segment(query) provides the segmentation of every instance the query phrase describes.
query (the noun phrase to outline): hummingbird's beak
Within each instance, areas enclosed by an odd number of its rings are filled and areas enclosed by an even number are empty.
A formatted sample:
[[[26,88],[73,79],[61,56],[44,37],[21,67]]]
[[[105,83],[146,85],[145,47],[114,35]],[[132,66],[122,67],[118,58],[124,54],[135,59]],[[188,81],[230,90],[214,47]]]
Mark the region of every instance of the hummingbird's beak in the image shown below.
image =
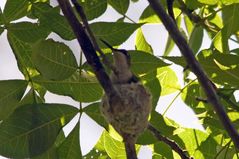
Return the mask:
[[[103,43],[113,51],[114,51],[118,50],[114,48],[108,43],[102,39],[100,39]]]

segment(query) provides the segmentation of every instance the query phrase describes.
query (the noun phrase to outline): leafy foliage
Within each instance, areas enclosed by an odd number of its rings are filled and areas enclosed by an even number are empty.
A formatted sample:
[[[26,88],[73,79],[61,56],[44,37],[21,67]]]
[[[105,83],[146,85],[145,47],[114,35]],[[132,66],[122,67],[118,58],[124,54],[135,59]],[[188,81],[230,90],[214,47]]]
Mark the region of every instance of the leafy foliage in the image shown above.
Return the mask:
[[[67,45],[76,38],[65,17],[61,14],[59,6],[52,6],[49,0],[7,0],[4,9],[0,11],[0,37],[7,31],[7,39],[18,64],[18,68],[23,75],[24,79],[12,80],[0,80],[0,155],[11,158],[55,159],[60,158],[98,158],[102,159],[117,158],[126,159],[124,144],[115,133],[112,133],[111,126],[107,124],[100,112],[99,106],[103,91],[94,74],[83,59],[76,59],[76,53]],[[191,76],[191,71],[183,57],[179,56],[170,56],[173,52],[174,42],[169,36],[163,53],[155,54],[154,44],[145,36],[144,27],[152,25],[161,25],[161,21],[150,6],[146,4],[138,20],[132,20],[127,15],[133,5],[137,6],[138,0],[77,0],[82,6],[89,22],[90,27],[101,49],[107,52],[100,39],[104,39],[113,46],[119,46],[125,42],[135,33],[135,50],[130,50],[132,70],[152,94],[152,103],[153,107],[150,118],[150,123],[164,136],[175,142],[192,157],[196,159],[233,158],[238,158],[239,154],[217,117],[212,108],[207,102],[207,98],[197,80]],[[234,93],[239,90],[239,23],[238,19],[239,0],[186,0],[185,4],[189,13],[199,16],[198,22],[191,19],[180,10],[185,8],[175,1],[174,9],[177,25],[195,54],[199,62],[215,86],[217,94],[236,129],[239,130],[239,104]],[[156,108],[161,96],[165,96],[177,92],[185,104],[193,110],[204,127],[205,131],[182,127],[174,121],[157,112]],[[64,136],[63,127],[72,120],[77,113],[86,114],[99,125],[106,129],[92,150],[87,154],[82,154],[79,136],[80,132],[80,119],[68,136]],[[164,158],[170,159],[179,157],[177,153],[167,144],[157,139],[148,129],[138,137],[136,149],[138,153],[141,145],[149,145],[153,153],[153,159]],[[70,105],[50,103],[45,102],[45,95],[47,91],[60,95],[67,96],[80,103],[87,107],[76,108]],[[107,21],[98,18],[105,13],[109,6],[122,16],[119,20]],[[173,68],[174,64],[184,68],[182,86],[176,72]],[[206,33],[209,37],[210,47],[206,48],[203,45]],[[52,33],[57,34],[63,43],[51,38]],[[161,0],[163,6],[167,9],[166,0]],[[112,62],[111,54],[107,54],[107,58]],[[236,45],[232,47],[232,40]],[[22,19],[27,17],[30,21]]]

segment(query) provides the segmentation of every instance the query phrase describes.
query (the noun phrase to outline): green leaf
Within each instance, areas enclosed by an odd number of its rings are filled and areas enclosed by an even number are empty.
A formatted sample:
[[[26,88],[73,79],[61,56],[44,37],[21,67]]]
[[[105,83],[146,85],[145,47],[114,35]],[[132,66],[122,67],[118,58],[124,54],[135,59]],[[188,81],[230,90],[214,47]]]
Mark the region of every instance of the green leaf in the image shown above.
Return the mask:
[[[4,81],[0,81],[0,120],[4,120],[5,119],[14,111],[22,97],[26,89],[28,83],[26,82],[28,81],[20,80],[8,80]]]
[[[87,16],[87,20],[93,20],[93,19],[98,17],[104,13],[106,11],[107,7],[107,0],[95,0],[91,1],[87,0],[78,0],[78,1],[83,8],[86,15]]]
[[[185,57],[179,56],[162,56],[162,58],[166,59],[173,62],[174,63],[183,67],[184,69],[187,65],[187,64],[184,58]]]
[[[50,32],[43,27],[36,23],[24,22],[20,22],[18,23],[13,23],[8,26],[8,31],[9,33],[14,35],[21,41],[29,43],[33,43],[40,39],[45,39],[49,33]]]
[[[39,73],[35,70],[35,67],[33,63],[31,58],[32,52],[32,48],[30,44],[22,41],[18,39],[15,35],[10,32],[9,31],[7,35],[8,41],[15,56],[16,57],[19,70],[23,73],[26,78],[32,77]]]
[[[150,6],[147,6],[140,17],[140,18],[139,22],[142,23],[161,23],[161,21]]]
[[[194,154],[195,152],[202,143],[207,140],[208,136],[208,134],[206,134],[206,133],[199,130],[190,129],[186,129],[183,131],[179,134],[178,134],[179,136],[183,141],[185,143],[186,149],[190,156],[194,157]]]
[[[147,52],[152,54],[153,52],[153,50],[151,46],[146,40],[144,36],[143,32],[141,28],[139,28],[136,35],[135,44],[137,50]]]
[[[225,5],[230,5],[235,3],[239,3],[239,0],[221,0],[221,2]]]
[[[19,19],[25,16],[26,16],[28,10],[29,4],[30,4],[28,0],[7,0],[5,5],[4,12],[3,10],[4,17],[6,21],[7,22],[11,22],[11,21]]]
[[[4,31],[5,29],[2,27],[0,27],[0,36]]]
[[[201,64],[209,77],[211,77],[212,81],[222,85],[228,85],[232,86],[237,87],[239,86],[238,79],[239,81],[239,57],[238,55],[228,54],[222,54],[216,51],[212,52],[211,50],[204,50],[198,54],[198,59]]]
[[[71,40],[75,39],[75,36],[72,30],[65,17],[59,14],[58,9],[55,9],[48,5],[50,4],[43,3],[37,3],[33,5],[32,8],[34,15],[38,17],[40,21],[40,24],[47,28],[50,28],[51,30],[52,31],[59,35],[60,37],[66,40]]]
[[[84,112],[90,117],[97,123],[106,129],[108,129],[108,125],[107,121],[106,121],[101,113],[100,108],[100,103],[94,103],[92,104],[91,104],[84,108],[83,111]]]
[[[175,72],[169,67],[161,67],[163,68],[158,68],[157,71],[157,78],[159,79],[162,90],[161,91],[161,96],[167,95],[175,92],[180,90],[180,86],[178,80],[178,79]]]
[[[167,118],[163,117],[162,115],[155,111],[152,111],[151,113],[151,117],[150,122],[161,134],[168,137],[173,135],[176,126]]]
[[[197,0],[198,2],[209,5],[215,5],[220,1],[218,0]]]
[[[116,46],[121,44],[127,40],[136,29],[143,25],[144,24],[137,24],[117,22],[96,22],[91,24],[90,23],[90,27],[97,39],[102,39],[106,41],[113,46]],[[104,48],[105,48],[105,46],[102,42],[98,43]]]
[[[81,148],[80,146],[80,142],[79,137],[80,139],[79,132],[79,125],[78,123],[75,127],[67,137],[64,141],[58,148],[59,159],[75,159],[82,158]]]
[[[186,30],[189,36],[190,36],[193,30],[194,26],[194,25],[190,19],[189,20],[188,16],[184,16],[184,21],[186,28]]]
[[[118,12],[123,15],[126,13],[129,7],[130,1],[128,0],[108,0],[108,3]]]
[[[51,92],[61,95],[65,95],[69,96],[78,101],[85,102],[92,102],[98,100],[102,97],[103,90],[94,76],[90,76],[89,74],[85,74],[79,75],[79,73],[75,73],[69,78],[65,80],[61,81],[54,81],[42,78],[35,78],[34,81],[35,82],[42,85],[48,90]]]
[[[142,51],[130,50],[132,51],[128,51],[131,57],[131,69],[134,73],[139,74],[143,74],[151,72],[155,70],[160,67],[161,67],[167,66],[170,65],[164,62],[160,59],[155,56],[152,55],[148,53]]]
[[[57,136],[63,125],[70,121],[78,112],[78,109],[71,106],[59,104],[37,104],[33,105],[27,105],[20,107],[10,116],[0,124],[0,154],[6,157],[13,158],[27,158],[31,157],[36,156],[48,150],[54,143]]]
[[[65,79],[69,77],[76,71],[77,67],[77,63],[73,53],[72,52],[68,46],[63,43],[53,41],[52,39],[49,40],[41,41],[36,44],[33,46],[33,50],[32,59],[37,68],[41,73],[42,75],[48,79],[61,80]]]
[[[202,44],[203,38],[203,28],[200,26],[195,26],[190,36],[189,41],[189,45],[191,49],[192,49],[194,54],[196,54],[199,50]]]
[[[159,142],[155,144],[154,145],[154,153],[162,155],[163,157],[169,159],[173,159],[174,157],[173,158],[173,154],[172,150],[170,146],[163,142]]]
[[[165,49],[163,56],[168,56],[172,50],[175,44],[173,40],[169,34],[168,37]],[[179,26],[180,28],[181,23],[181,19],[182,19],[179,15],[176,19],[177,26]]]
[[[235,4],[233,5],[229,5],[231,6],[224,7],[222,12],[224,17],[223,20],[224,26],[216,35],[213,40],[213,43],[216,49],[221,52],[226,53],[230,52],[229,51],[228,40],[230,36],[238,31],[239,31],[239,23],[237,19],[238,19],[239,14],[238,10],[239,8],[239,4]]]
[[[30,158],[32,159],[58,159],[58,156],[57,151],[55,147],[56,146],[53,146],[50,148],[45,152],[35,157]]]
[[[140,134],[138,138],[136,143],[142,145],[148,145],[158,142],[158,139],[147,129],[141,134]]]
[[[159,81],[157,77],[156,76],[156,70],[151,73],[147,74],[141,78],[144,83],[144,84],[148,89],[150,92],[152,96],[152,109],[154,110],[157,105],[161,92],[161,86]]]

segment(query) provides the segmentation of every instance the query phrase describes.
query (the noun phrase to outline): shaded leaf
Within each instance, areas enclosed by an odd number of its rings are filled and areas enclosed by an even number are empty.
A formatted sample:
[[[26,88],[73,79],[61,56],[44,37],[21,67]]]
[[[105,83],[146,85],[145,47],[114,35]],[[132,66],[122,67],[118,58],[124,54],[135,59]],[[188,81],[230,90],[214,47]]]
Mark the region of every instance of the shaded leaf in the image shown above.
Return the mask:
[[[87,74],[81,75],[78,74],[80,73],[75,73],[69,78],[65,80],[61,81],[54,81],[42,78],[39,77],[34,79],[34,82],[38,83],[42,85],[48,90],[51,92],[61,95],[65,95],[69,96],[78,101],[85,102],[92,102],[97,100],[101,98],[102,96],[103,91],[101,87],[95,77]]]
[[[136,143],[142,145],[148,145],[158,142],[158,139],[147,129],[141,134],[140,134],[138,138]]]
[[[40,21],[40,24],[47,28],[48,28],[52,29],[50,30],[56,33],[62,38],[66,40],[71,40],[75,39],[75,36],[70,26],[64,16],[60,15],[60,14],[57,9],[52,8],[49,4],[43,3],[37,3],[32,6],[32,9],[34,13],[34,15],[38,17]]]
[[[80,144],[79,128],[79,124],[78,123],[75,127],[63,142],[58,148],[58,152],[59,156],[60,159],[75,159],[82,158],[82,156]]]
[[[135,30],[141,26],[143,25],[141,24],[137,24],[117,22],[96,22],[91,24],[90,25],[90,29],[91,27],[92,31],[98,40],[101,39],[102,39],[106,41],[113,46],[116,46],[121,44],[127,40]],[[105,48],[105,46],[100,40],[99,44],[104,48]]]
[[[4,28],[2,27],[0,27],[0,35],[4,32]]]
[[[123,15],[126,13],[129,7],[130,1],[128,0],[108,0],[108,3],[118,12]]]
[[[0,120],[3,120],[7,118],[16,108],[24,93],[28,84],[27,81],[21,80],[8,80],[4,81],[0,81]]]
[[[101,113],[100,108],[100,103],[94,103],[92,104],[91,104],[84,108],[83,111],[84,112],[90,117],[97,123],[106,129],[108,129],[108,125],[107,121],[106,121]]]
[[[156,154],[160,154],[162,156],[167,159],[173,159],[174,157],[173,158],[173,153],[171,147],[163,142],[159,142],[155,144],[154,143],[153,149],[154,147],[154,155]]]
[[[41,73],[44,77],[49,78],[47,79],[61,80],[65,79],[69,77],[76,71],[77,67],[77,63],[73,53],[72,52],[68,46],[63,43],[53,41],[52,39],[49,40],[41,41],[36,44],[33,46],[33,50],[32,59],[37,68]]]
[[[202,44],[203,36],[203,28],[200,26],[195,26],[190,36],[189,41],[189,45],[191,49],[192,49],[194,54],[196,54],[199,50]]]
[[[28,0],[7,0],[3,12],[5,19],[7,22],[11,22],[11,21],[19,19],[25,16],[26,16],[29,5],[30,4]]]
[[[85,13],[87,17],[87,20],[91,20],[98,17],[104,13],[106,11],[107,7],[107,0],[95,0],[91,1],[85,0],[78,0],[78,1],[83,8]]]
[[[31,59],[32,51],[31,45],[18,39],[15,35],[10,32],[8,32],[7,36],[9,44],[10,44],[11,48],[12,49],[15,56],[16,57],[19,70],[23,73],[25,77],[29,77],[29,75],[32,77],[39,73],[34,69],[35,67]]]
[[[131,59],[131,64],[132,62],[131,69],[132,71],[137,74],[144,74],[150,72],[151,72],[159,67],[162,67],[170,65],[164,62],[160,59],[155,56],[152,55],[142,51],[137,51],[133,50],[131,51],[127,51],[130,53]]]
[[[15,158],[26,158],[36,156],[48,150],[54,143],[57,136],[63,125],[70,121],[78,112],[78,109],[71,106],[59,104],[36,104],[34,105],[26,105],[18,108],[8,119],[3,121],[0,125],[0,143],[1,141],[0,150],[0,154],[6,157]]]
[[[29,43],[33,43],[40,39],[45,39],[49,33],[48,30],[41,26],[36,23],[24,22],[20,22],[18,23],[13,23],[9,25],[8,30],[9,34],[13,34],[19,41],[21,41]]]
[[[179,56],[163,56],[162,58],[166,59],[173,62],[174,63],[183,67],[184,69],[187,65],[187,64],[184,58],[185,57]]]
[[[137,32],[135,42],[135,46],[137,50],[147,52],[152,54],[153,52],[153,50],[151,46],[146,40],[144,36],[143,32],[141,28],[139,28]]]

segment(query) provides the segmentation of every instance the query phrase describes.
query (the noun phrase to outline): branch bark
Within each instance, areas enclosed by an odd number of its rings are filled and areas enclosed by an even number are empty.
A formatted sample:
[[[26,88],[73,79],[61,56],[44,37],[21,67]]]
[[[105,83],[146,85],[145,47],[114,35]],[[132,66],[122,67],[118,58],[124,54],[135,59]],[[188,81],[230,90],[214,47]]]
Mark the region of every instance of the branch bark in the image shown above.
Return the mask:
[[[203,88],[206,95],[207,95],[208,101],[213,107],[220,121],[231,138],[236,148],[239,149],[239,135],[237,131],[232,124],[225,110],[223,105],[221,104],[214,88],[212,84],[202,68],[199,63],[196,59],[194,55],[192,50],[187,43],[186,39],[182,36],[176,25],[166,12],[158,0],[148,0],[148,1],[155,12],[161,20],[165,27],[176,44],[187,62],[188,65],[192,71],[197,77],[200,84]]]
[[[87,35],[82,25],[78,20],[74,13],[70,4],[68,0],[58,0],[58,2],[63,13],[68,21],[68,22],[72,28],[80,46],[90,66],[92,67],[97,78],[103,88],[105,92],[108,97],[112,97],[112,99],[118,96],[118,95],[114,87],[113,86],[111,81],[109,77],[106,73],[104,68],[101,63],[99,58],[97,55],[93,45],[92,45],[91,41]]]
[[[167,144],[167,145],[171,147],[171,149],[178,153],[182,159],[190,159],[190,157],[188,157],[186,151],[185,151],[179,147],[179,145],[175,142],[171,140],[164,136],[162,136],[160,132],[150,124],[149,124],[148,128],[154,135],[158,140],[163,142]]]

